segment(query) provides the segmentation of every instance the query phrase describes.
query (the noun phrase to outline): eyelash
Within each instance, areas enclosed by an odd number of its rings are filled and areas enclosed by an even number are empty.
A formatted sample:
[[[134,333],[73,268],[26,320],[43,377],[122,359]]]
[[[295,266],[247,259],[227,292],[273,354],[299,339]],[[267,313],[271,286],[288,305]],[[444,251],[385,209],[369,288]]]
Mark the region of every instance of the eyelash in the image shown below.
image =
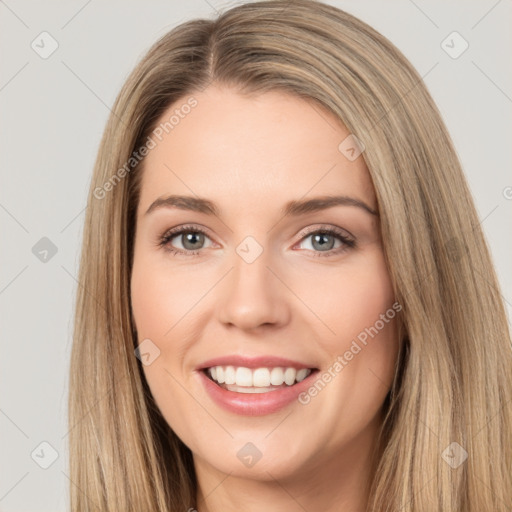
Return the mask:
[[[355,239],[349,237],[339,229],[331,227],[322,227],[315,230],[307,232],[302,232],[300,242],[312,235],[318,234],[329,235],[333,235],[341,241],[345,245],[336,249],[332,249],[328,251],[313,251],[315,257],[326,257],[336,255],[349,249],[357,247]],[[178,235],[185,233],[200,233],[208,236],[206,231],[196,226],[191,225],[189,226],[184,226],[165,232],[160,238],[158,242],[158,246],[164,248],[174,256],[180,255],[193,256],[197,256],[201,250],[191,251],[184,251],[180,249],[176,249],[169,245],[169,242]]]

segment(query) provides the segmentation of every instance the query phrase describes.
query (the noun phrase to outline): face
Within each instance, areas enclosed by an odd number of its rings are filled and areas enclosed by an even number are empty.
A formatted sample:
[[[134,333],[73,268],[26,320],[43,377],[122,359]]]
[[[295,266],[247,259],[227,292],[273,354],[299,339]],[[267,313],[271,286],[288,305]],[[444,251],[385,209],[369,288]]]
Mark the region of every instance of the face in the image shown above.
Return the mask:
[[[397,353],[397,309],[382,248],[374,189],[362,156],[351,150],[349,131],[334,117],[315,104],[278,91],[248,98],[226,88],[212,87],[177,102],[160,119],[167,122],[177,108],[182,113],[167,134],[161,130],[145,160],[137,217],[131,297],[138,338],[147,353],[144,374],[157,404],[168,424],[192,451],[197,469],[262,480],[272,477],[284,479],[347,466],[347,472],[369,456],[381,419],[381,407],[392,382]],[[341,198],[331,203],[314,200],[328,196]],[[193,108],[181,108],[189,101]]]

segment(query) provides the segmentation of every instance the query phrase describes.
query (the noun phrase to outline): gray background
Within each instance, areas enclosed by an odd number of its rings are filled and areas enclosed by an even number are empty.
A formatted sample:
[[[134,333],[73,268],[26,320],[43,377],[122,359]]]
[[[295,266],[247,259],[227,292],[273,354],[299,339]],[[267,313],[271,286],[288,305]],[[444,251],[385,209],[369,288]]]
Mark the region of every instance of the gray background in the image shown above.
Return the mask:
[[[76,279],[87,190],[98,145],[112,102],[131,69],[155,40],[176,25],[193,17],[210,17],[236,2],[195,0],[190,2],[89,0],[34,2],[15,0],[0,0],[0,130],[2,185],[0,189],[0,221],[3,235],[0,256],[0,306],[1,310],[0,407],[0,511],[48,511],[67,510],[69,476],[67,456],[67,387]],[[463,164],[492,253],[510,316],[512,297],[512,221],[511,124],[512,72],[510,62],[512,6],[511,0],[467,2],[411,0],[383,1],[328,1],[360,17],[393,41],[418,69],[439,106]],[[448,55],[440,44],[455,30],[469,43],[469,49],[455,59]],[[49,40],[42,44],[38,35],[47,30],[60,46],[45,60],[31,48],[32,40],[49,50]],[[48,253],[46,263],[37,258],[38,241],[45,236],[56,246],[57,254]],[[58,458],[46,470],[39,466],[52,463],[52,456]],[[447,42],[457,50],[460,42]]]

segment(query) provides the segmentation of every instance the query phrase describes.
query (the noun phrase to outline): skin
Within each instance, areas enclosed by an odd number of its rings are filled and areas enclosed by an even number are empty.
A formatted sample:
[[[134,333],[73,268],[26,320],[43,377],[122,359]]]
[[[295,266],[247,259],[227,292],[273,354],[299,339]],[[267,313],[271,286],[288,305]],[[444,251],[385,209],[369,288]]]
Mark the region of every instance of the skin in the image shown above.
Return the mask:
[[[166,421],[192,452],[199,485],[198,512],[262,511],[363,511],[368,498],[365,488],[371,473],[370,459],[382,418],[382,405],[392,382],[398,351],[396,318],[389,321],[306,406],[295,401],[276,413],[262,416],[241,416],[218,407],[204,390],[194,368],[207,359],[228,354],[255,356],[269,354],[306,362],[326,371],[364,329],[373,325],[395,302],[382,247],[378,217],[356,206],[338,206],[297,217],[282,216],[281,209],[287,201],[332,194],[350,196],[377,210],[374,188],[362,156],[351,162],[337,147],[350,133],[335,117],[315,104],[282,92],[269,92],[250,98],[224,87],[213,85],[194,96],[198,103],[146,157],[137,214],[134,263],[131,281],[132,306],[140,344],[147,337],[160,349],[160,356],[143,369],[152,393]],[[173,208],[159,208],[146,215],[146,211],[157,198],[172,194],[199,196],[215,202],[221,211],[219,216]],[[176,235],[167,245],[190,253],[175,256],[157,243],[167,230],[187,223],[207,230],[207,237],[188,246],[185,235]],[[324,251],[311,234],[300,236],[305,227],[312,233],[321,227],[338,227],[351,233],[357,245],[335,253],[343,243],[330,235]],[[263,247],[263,253],[250,265],[236,253],[237,246],[250,235]],[[253,443],[263,455],[253,467],[245,467],[236,454],[247,442]],[[161,119],[165,121],[188,97],[171,106]],[[198,246],[199,255],[189,255]]]

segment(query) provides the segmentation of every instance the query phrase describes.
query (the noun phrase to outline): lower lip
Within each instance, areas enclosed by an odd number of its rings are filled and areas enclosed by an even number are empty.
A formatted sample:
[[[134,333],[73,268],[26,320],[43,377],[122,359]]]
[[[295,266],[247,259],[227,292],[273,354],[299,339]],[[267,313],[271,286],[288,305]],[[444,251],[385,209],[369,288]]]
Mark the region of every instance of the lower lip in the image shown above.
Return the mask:
[[[311,379],[315,377],[319,370],[312,371],[312,373],[302,381],[292,386],[280,388],[276,390],[263,393],[241,393],[230,391],[221,387],[207,376],[201,369],[198,373],[204,387],[214,402],[223,408],[229,411],[240,415],[251,416],[257,416],[269,414],[276,412],[298,399],[298,395],[309,387],[311,383]]]

